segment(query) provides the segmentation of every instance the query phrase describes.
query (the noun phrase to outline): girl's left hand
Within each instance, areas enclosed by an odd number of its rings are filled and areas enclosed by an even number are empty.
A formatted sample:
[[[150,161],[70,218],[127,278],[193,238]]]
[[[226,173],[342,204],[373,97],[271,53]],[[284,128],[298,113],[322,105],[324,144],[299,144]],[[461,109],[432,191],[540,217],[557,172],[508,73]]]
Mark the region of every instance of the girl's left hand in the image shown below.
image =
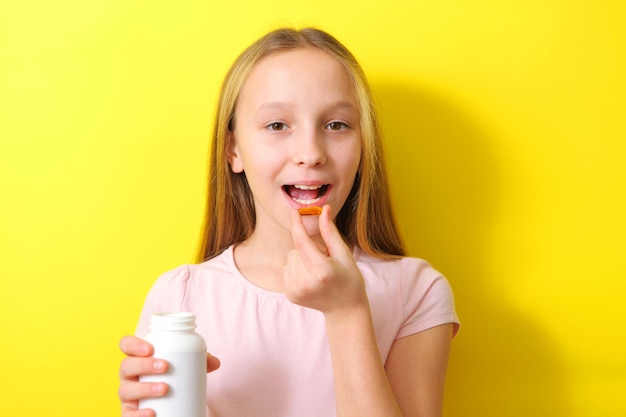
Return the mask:
[[[289,253],[287,262],[283,274],[286,294],[289,300],[296,304],[315,309],[327,314],[368,304],[363,277],[353,258],[352,252],[346,244],[331,218],[330,206],[325,205],[319,219],[319,229],[325,248],[322,248],[308,235],[300,215],[295,209],[291,216],[291,231],[295,248]]]

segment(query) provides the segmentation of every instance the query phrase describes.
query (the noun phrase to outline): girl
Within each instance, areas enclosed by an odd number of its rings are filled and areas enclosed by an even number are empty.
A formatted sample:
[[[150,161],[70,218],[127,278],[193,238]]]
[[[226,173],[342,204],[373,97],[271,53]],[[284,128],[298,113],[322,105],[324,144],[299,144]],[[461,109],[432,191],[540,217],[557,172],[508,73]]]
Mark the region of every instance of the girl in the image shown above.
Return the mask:
[[[141,314],[136,337],[125,336],[119,346],[128,357],[121,363],[119,396],[124,417],[153,416],[152,410],[138,410],[138,399],[165,395],[168,386],[138,382],[139,375],[164,373],[168,363],[151,357],[152,347],[140,338],[146,334],[151,313],[161,311],[193,311],[197,316],[198,330],[216,357],[207,358],[208,406],[210,416],[342,416],[441,416],[445,375],[451,341],[459,325],[449,283],[424,261],[406,256],[393,218],[383,160],[378,124],[366,78],[352,54],[334,38],[319,29],[280,29],[267,34],[243,52],[228,73],[222,87],[213,136],[207,208],[199,264],[180,267],[161,276],[150,291]],[[324,207],[319,216],[300,216],[298,209],[313,206]]]

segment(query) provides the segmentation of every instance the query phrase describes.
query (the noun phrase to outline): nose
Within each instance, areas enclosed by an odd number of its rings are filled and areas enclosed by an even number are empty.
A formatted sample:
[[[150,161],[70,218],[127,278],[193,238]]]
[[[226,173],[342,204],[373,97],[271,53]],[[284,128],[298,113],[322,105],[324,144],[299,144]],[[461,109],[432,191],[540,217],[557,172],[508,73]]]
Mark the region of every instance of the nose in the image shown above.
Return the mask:
[[[294,137],[294,144],[292,160],[296,165],[306,167],[312,167],[323,166],[326,162],[326,152],[324,144],[323,135],[313,130],[308,130]]]

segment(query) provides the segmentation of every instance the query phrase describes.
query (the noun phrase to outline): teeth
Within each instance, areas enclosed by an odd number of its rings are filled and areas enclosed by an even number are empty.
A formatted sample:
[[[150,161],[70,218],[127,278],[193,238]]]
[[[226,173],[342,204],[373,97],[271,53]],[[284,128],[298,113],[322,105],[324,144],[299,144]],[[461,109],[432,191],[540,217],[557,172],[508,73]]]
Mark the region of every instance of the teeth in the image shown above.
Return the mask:
[[[318,193],[309,193],[309,195],[301,195],[301,197],[309,197],[314,196],[311,194],[317,194],[317,198],[308,199],[304,198],[300,199],[295,197],[294,195],[303,194],[305,193],[290,193],[293,200],[299,204],[304,205],[313,205],[318,203],[321,199],[321,191],[316,192]],[[290,187],[304,191],[308,191],[323,190],[329,185],[327,184],[315,185],[293,184],[294,185],[285,186],[285,190],[288,191],[288,187]]]
[[[308,205],[313,204],[319,201],[320,199],[321,198],[303,200],[301,199],[292,198],[292,199],[300,204],[304,205]]]
[[[293,187],[304,190],[313,190],[318,189],[322,187],[321,185],[314,186],[302,185],[293,185]]]

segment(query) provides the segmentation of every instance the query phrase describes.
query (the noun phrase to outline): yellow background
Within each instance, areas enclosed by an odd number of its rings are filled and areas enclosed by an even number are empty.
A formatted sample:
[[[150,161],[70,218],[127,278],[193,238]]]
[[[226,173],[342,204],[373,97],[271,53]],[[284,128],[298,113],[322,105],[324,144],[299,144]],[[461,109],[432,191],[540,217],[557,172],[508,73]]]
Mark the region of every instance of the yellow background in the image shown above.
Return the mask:
[[[219,83],[236,54],[265,31],[281,25],[317,25],[332,32],[353,51],[369,75],[380,107],[397,210],[412,254],[428,259],[452,281],[463,326],[453,346],[445,408],[447,416],[626,416],[626,259],[626,180],[626,5],[622,0],[574,1],[335,1],[133,1],[27,0],[1,2],[0,14],[0,416],[117,416],[118,338],[133,331],[145,293],[159,273],[192,260],[201,220],[209,133]]]

